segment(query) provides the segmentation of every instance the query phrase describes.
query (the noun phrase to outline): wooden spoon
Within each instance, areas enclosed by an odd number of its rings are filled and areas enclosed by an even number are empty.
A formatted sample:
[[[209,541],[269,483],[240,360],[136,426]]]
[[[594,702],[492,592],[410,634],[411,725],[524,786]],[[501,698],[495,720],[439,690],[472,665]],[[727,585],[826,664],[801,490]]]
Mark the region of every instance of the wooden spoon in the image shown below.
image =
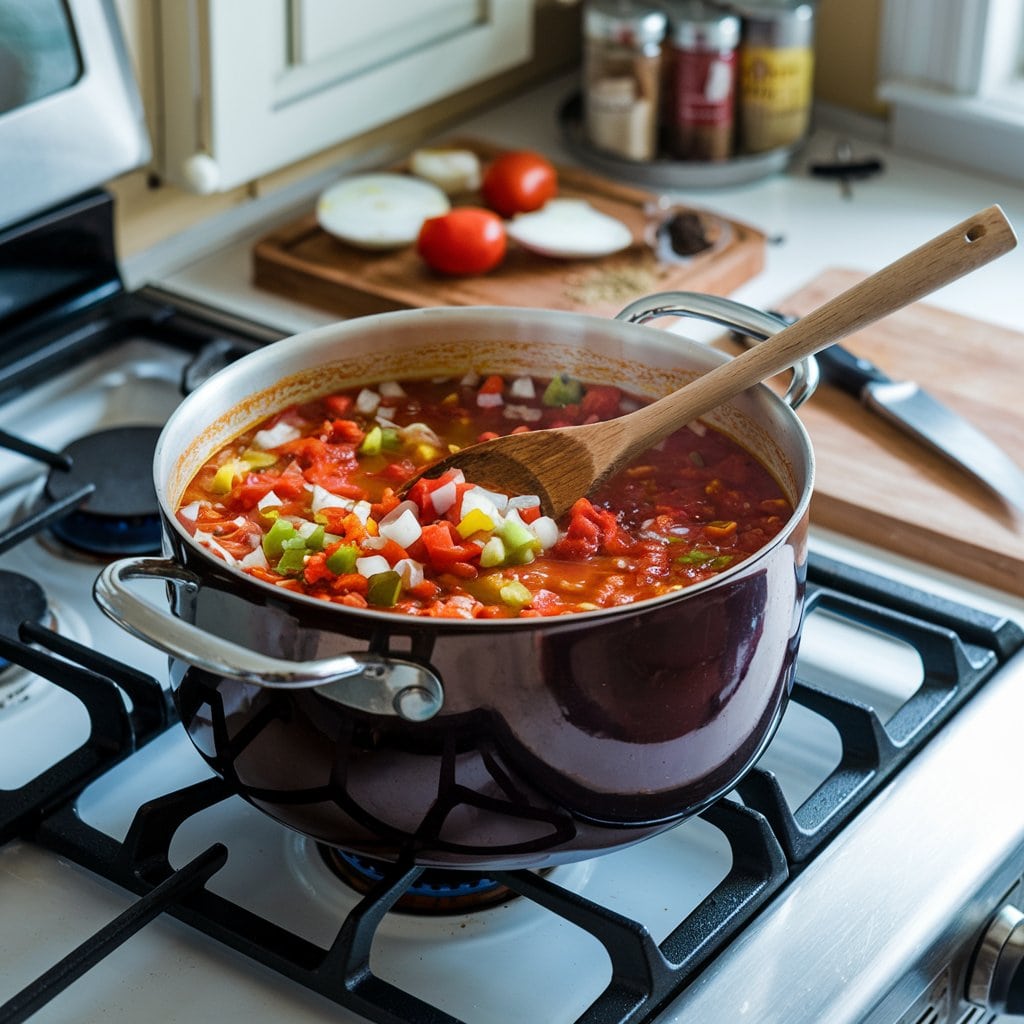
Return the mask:
[[[460,468],[468,480],[505,494],[538,494],[546,513],[558,519],[577,500],[666,436],[755,384],[795,364],[799,360],[913,302],[1015,248],[1015,233],[999,206],[993,205],[951,228],[857,284],[758,345],[716,367],[672,394],[622,417],[596,423],[511,434],[468,447],[428,467],[421,475],[433,477],[450,468]]]

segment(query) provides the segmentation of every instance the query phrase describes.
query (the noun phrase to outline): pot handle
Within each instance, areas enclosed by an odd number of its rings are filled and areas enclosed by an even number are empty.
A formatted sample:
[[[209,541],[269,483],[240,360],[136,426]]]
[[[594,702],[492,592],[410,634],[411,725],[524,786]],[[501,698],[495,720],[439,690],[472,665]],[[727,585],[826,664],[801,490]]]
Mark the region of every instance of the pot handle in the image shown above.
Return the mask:
[[[729,299],[695,292],[669,291],[651,295],[635,301],[616,314],[615,319],[641,324],[662,317],[691,317],[716,323],[755,341],[762,341],[789,325],[784,318]],[[819,381],[819,368],[812,355],[793,366],[791,383],[782,399],[795,410],[813,394]]]
[[[431,719],[442,707],[444,696],[440,679],[425,666],[409,661],[366,653],[344,654],[315,661],[293,661],[269,657],[211,634],[160,609],[128,588],[125,582],[136,579],[156,579],[197,590],[199,585],[198,577],[171,560],[141,557],[118,560],[103,568],[93,586],[93,596],[100,609],[123,629],[175,658],[216,675],[264,687],[290,689],[315,688],[318,693],[345,706],[373,714],[396,716],[415,723]]]

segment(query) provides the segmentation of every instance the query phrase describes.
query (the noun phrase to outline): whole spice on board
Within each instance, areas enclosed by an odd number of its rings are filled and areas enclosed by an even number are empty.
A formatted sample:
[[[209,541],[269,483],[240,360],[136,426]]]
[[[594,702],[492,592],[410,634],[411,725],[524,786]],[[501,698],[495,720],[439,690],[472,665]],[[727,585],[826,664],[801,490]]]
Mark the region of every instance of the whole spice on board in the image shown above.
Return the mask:
[[[590,142],[596,148],[635,161],[650,160],[657,156],[663,70],[663,45],[668,21],[663,10],[625,0],[589,0],[583,15],[584,47],[584,95],[585,129]]]
[[[737,74],[737,49],[740,39],[740,19],[699,0],[687,0],[669,8],[672,38],[669,99],[667,104],[669,145],[672,155],[683,160],[713,161],[726,159],[734,153],[735,93]]]

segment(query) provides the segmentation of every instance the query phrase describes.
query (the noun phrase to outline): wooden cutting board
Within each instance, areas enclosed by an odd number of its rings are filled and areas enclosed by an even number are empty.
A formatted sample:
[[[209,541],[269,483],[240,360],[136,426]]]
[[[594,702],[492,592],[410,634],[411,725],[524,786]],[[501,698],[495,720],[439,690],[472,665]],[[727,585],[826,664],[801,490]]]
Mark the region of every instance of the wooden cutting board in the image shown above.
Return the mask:
[[[321,230],[313,212],[259,239],[253,250],[253,282],[259,287],[346,317],[406,308],[445,305],[527,306],[613,315],[634,299],[658,291],[680,289],[726,295],[763,269],[765,237],[753,228],[706,211],[681,206],[659,210],[655,194],[580,169],[558,166],[560,197],[585,199],[598,209],[625,222],[633,233],[633,244],[621,253],[594,260],[557,260],[528,252],[511,243],[501,266],[484,275],[454,278],[433,273],[411,247],[378,254],[352,247]],[[649,241],[654,224],[675,213],[694,214],[708,247],[691,256],[669,260],[658,257]],[[481,140],[456,139],[446,145],[473,149],[485,163],[502,150]],[[470,194],[459,201],[464,204],[479,204],[479,196]]]
[[[823,384],[798,412],[814,443],[818,476],[811,506],[812,523],[1016,594],[1024,595],[1024,513],[1014,510],[945,460],[834,387]],[[844,340],[844,347],[879,364],[891,377],[915,380],[940,401],[959,413],[998,443],[1024,470],[1024,334],[917,303]],[[829,269],[778,305],[783,313],[805,314],[865,276],[856,272]]]

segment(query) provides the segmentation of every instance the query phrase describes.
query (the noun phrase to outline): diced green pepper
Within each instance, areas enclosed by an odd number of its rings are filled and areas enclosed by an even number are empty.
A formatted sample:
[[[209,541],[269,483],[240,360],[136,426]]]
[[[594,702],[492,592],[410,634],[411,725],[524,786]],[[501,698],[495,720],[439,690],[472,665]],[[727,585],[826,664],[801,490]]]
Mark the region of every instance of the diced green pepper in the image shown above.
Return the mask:
[[[694,549],[689,552],[676,558],[676,563],[687,565],[705,565],[714,569],[726,568],[734,559],[734,555],[724,554],[718,554],[714,552]]]
[[[317,524],[313,530],[305,535],[304,539],[306,548],[310,551],[321,551],[324,545],[325,529],[323,525]]]
[[[397,430],[394,428],[382,428],[381,441],[382,448],[389,450],[396,450],[401,447],[401,440]]]
[[[283,542],[283,549],[275,570],[281,574],[301,572],[304,567],[307,551],[304,540],[297,536]]]
[[[497,536],[492,536],[486,543],[481,551],[480,558],[480,563],[481,567],[488,568],[502,565],[506,557],[506,549],[503,541]]]
[[[344,575],[354,571],[356,561],[359,555],[359,549],[356,545],[348,544],[342,544],[326,558],[326,565],[329,570],[337,575]]]
[[[262,542],[263,549],[268,558],[273,559],[281,555],[285,541],[293,539],[298,536],[295,528],[288,520],[279,518],[274,521],[270,529],[264,536]]]
[[[363,455],[376,455],[380,453],[382,447],[383,433],[382,428],[378,425],[374,425],[365,435],[363,440],[359,446],[358,452]]]
[[[542,397],[543,405],[551,407],[560,407],[571,404],[577,403],[583,398],[583,388],[581,382],[565,374],[560,374],[552,379],[547,386]]]
[[[384,571],[369,577],[367,595],[367,600],[370,604],[385,607],[391,607],[395,605],[401,591],[401,576],[396,570]]]

